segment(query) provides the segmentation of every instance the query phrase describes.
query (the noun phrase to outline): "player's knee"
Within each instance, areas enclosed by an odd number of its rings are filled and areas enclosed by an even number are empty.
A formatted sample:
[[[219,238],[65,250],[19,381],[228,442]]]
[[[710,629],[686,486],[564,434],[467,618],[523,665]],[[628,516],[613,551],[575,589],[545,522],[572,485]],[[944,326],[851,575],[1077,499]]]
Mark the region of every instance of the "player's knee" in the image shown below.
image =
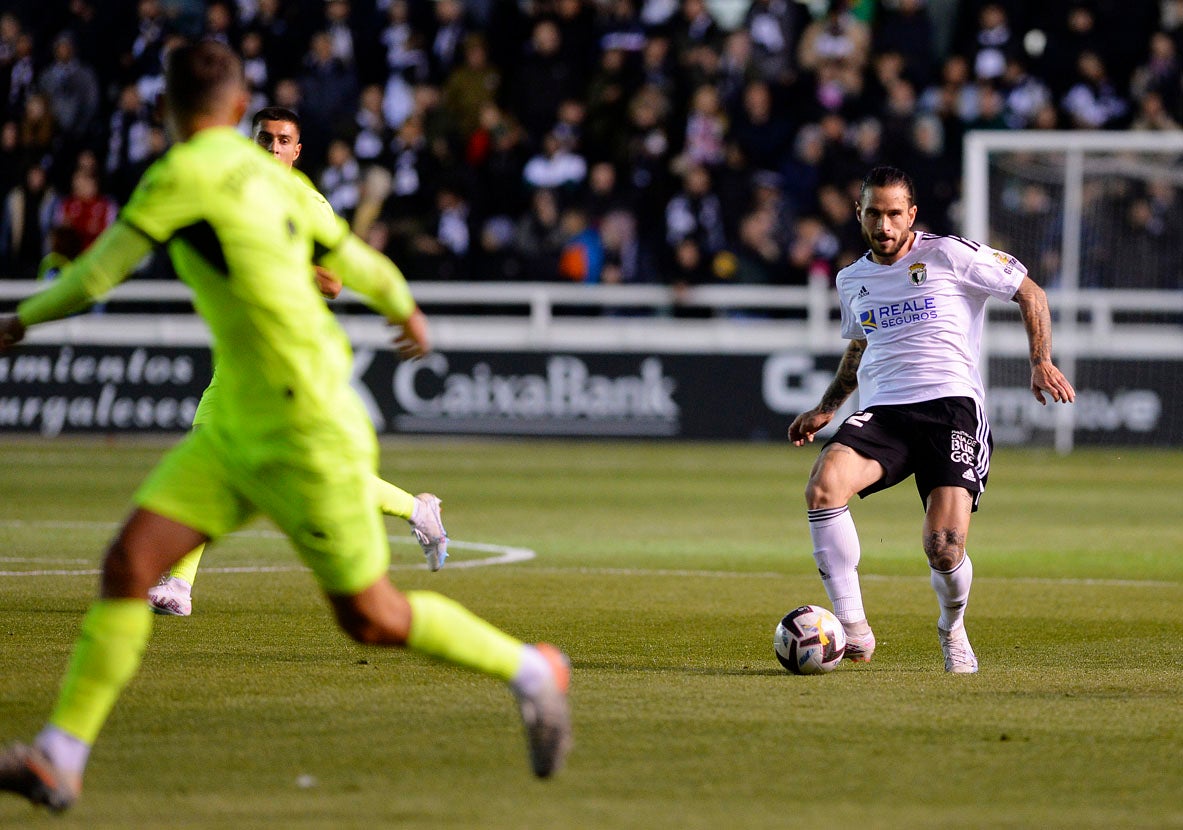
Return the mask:
[[[950,530],[932,532],[924,539],[924,549],[931,567],[939,571],[949,571],[953,569],[960,563],[964,556],[964,537]]]
[[[370,619],[342,621],[341,627],[350,638],[363,645],[379,645],[398,646],[405,645],[405,636],[400,636],[388,627]]]
[[[400,619],[397,614],[379,609],[372,609],[335,601],[334,605],[338,622],[343,631],[353,640],[364,645],[399,646],[405,645],[409,631],[409,624]]]
[[[850,497],[849,489],[842,486],[835,476],[821,472],[817,472],[810,477],[805,490],[806,507],[810,510],[829,507],[838,507],[848,502]]]

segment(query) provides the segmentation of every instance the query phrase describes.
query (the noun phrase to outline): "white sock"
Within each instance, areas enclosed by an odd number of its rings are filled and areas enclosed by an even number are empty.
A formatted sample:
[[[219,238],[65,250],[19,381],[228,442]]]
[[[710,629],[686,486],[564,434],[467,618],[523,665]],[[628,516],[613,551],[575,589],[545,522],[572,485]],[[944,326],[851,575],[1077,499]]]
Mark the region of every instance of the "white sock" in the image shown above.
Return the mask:
[[[835,614],[845,625],[866,620],[857,570],[861,555],[861,549],[855,525],[847,507],[843,506],[838,508],[823,508],[808,510],[811,537],[813,542],[813,555]]]
[[[554,673],[551,665],[543,655],[532,645],[523,645],[523,657],[522,662],[517,672],[509,683],[516,695],[529,697],[541,692],[547,682],[553,680]]]
[[[971,561],[967,553],[958,565],[948,572],[931,569],[931,583],[937,595],[941,610],[937,626],[946,631],[950,631],[962,624],[972,582],[973,570]]]
[[[53,763],[56,767],[65,772],[81,776],[87,763],[91,747],[80,739],[52,725],[46,725],[35,739],[34,743]]]

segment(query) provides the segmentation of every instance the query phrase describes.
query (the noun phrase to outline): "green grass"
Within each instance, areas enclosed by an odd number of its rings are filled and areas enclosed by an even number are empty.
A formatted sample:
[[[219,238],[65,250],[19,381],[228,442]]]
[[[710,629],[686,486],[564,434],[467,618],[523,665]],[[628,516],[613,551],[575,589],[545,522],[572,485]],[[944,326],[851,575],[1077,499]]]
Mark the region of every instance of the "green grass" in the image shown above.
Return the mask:
[[[772,657],[771,634],[779,615],[800,602],[826,602],[810,556],[801,489],[817,450],[777,445],[409,440],[384,445],[384,473],[398,483],[443,494],[454,559],[441,574],[427,573],[405,527],[390,523],[398,585],[442,590],[520,637],[556,641],[573,657],[577,745],[567,769],[552,782],[531,779],[510,696],[493,681],[402,653],[361,648],[338,635],[310,577],[265,522],[208,553],[192,619],[159,619],[142,671],[124,694],[94,751],[83,800],[65,817],[44,816],[13,797],[0,796],[0,827],[109,828],[716,828],[1183,827],[1183,612],[1183,452],[1085,451],[1066,458],[1035,451],[999,450],[970,541],[976,577],[967,623],[983,669],[970,678],[944,675],[934,629],[936,610],[920,545],[920,505],[910,482],[852,507],[863,539],[864,597],[880,643],[874,662],[811,678],[786,675]],[[30,737],[43,723],[95,581],[92,574],[27,575],[40,570],[91,571],[138,482],[162,452],[162,442],[10,440],[0,443],[0,571],[23,574],[0,576],[0,740]],[[530,548],[537,558],[516,564],[455,568],[495,555],[463,546],[465,541]],[[287,568],[271,574],[237,570],[261,566]]]

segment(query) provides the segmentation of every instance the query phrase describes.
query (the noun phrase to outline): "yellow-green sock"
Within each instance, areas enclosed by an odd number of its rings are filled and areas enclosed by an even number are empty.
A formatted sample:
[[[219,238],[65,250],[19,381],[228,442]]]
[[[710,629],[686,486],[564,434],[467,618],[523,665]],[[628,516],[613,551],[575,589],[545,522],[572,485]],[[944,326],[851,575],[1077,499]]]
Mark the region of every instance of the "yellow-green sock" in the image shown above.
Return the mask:
[[[458,603],[435,592],[414,591],[406,593],[412,609],[412,618],[408,641],[408,647],[418,652],[490,675],[508,682],[515,677],[523,661],[523,646],[521,642],[470,612]]]
[[[184,579],[190,586],[194,584],[199,565],[205,548],[203,543],[180,559],[169,572],[169,576]]]
[[[374,475],[371,479],[371,486],[376,500],[382,513],[410,520],[415,506],[415,496]]]
[[[93,604],[86,615],[60,690],[57,703],[50,718],[50,723],[89,744],[93,743],[124,687],[137,672],[152,629],[152,614],[148,604],[141,599],[102,599]]]

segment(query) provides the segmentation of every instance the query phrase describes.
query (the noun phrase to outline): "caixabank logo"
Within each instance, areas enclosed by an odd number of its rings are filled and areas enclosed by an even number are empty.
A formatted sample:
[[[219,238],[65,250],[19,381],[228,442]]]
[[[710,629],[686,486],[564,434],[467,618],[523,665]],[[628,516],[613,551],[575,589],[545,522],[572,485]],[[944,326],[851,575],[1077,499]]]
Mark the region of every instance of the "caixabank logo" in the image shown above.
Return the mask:
[[[534,435],[657,437],[679,434],[681,410],[674,397],[678,383],[665,371],[660,357],[623,357],[615,361],[601,357],[593,370],[591,359],[583,356],[503,354],[481,356],[433,354],[421,360],[397,364],[390,379],[395,413],[389,425],[394,431]]]

